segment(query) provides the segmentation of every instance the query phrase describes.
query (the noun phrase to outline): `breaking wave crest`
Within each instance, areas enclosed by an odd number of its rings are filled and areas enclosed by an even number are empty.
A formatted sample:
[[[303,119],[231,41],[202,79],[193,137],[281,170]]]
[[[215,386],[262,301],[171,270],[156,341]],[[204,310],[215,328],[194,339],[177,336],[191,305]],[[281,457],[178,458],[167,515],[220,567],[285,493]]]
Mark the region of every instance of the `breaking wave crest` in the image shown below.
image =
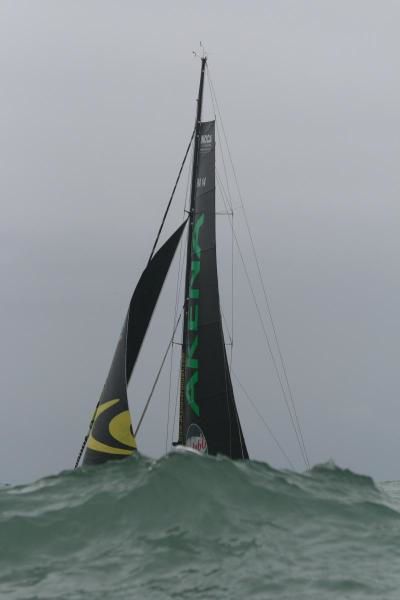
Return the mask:
[[[292,598],[397,598],[400,578],[396,565],[400,552],[400,503],[396,495],[400,487],[396,482],[380,487],[370,478],[341,469],[330,463],[317,466],[305,474],[275,470],[264,463],[253,461],[244,462],[174,453],[157,460],[138,457],[98,467],[66,472],[25,486],[0,488],[0,598],[19,599],[140,599]]]

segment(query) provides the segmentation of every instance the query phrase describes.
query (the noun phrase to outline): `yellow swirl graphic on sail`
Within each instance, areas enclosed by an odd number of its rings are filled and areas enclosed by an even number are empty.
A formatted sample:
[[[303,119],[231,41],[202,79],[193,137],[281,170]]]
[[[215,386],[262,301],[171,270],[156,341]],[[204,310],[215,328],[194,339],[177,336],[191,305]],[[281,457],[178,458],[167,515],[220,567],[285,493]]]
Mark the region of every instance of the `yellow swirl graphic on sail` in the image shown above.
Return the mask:
[[[136,448],[136,442],[134,436],[132,435],[131,420],[129,411],[125,410],[113,417],[109,424],[109,433],[116,441],[132,448],[131,450],[118,448],[100,442],[94,438],[91,433],[87,445],[89,449],[110,454],[127,455],[131,455]],[[119,399],[114,399],[100,405],[96,411],[95,422],[101,414],[119,402]]]
[[[130,415],[128,410],[122,412],[117,415],[110,421],[109,426],[109,431],[113,438],[126,446],[130,446],[134,449],[136,448],[136,444],[135,439],[131,431],[131,420]]]

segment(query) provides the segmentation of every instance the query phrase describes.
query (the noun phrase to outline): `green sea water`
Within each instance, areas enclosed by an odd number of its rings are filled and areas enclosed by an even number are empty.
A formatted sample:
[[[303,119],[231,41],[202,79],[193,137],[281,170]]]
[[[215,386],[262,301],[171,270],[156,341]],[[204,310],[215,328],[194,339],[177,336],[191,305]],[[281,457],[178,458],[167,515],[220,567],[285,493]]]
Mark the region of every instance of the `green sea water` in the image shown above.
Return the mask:
[[[376,484],[371,478],[340,469],[331,464],[319,466],[304,474],[279,471],[259,462],[233,462],[227,459],[181,454],[171,454],[158,460],[140,457],[49,477],[29,485],[0,488],[0,598],[12,600],[177,599],[366,599],[400,599],[400,482]]]

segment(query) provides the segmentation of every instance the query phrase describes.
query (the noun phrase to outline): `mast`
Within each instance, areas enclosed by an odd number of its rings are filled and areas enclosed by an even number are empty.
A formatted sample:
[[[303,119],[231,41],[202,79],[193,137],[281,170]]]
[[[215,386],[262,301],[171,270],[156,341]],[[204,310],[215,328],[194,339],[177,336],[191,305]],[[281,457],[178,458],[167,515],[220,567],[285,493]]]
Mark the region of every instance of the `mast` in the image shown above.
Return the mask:
[[[202,111],[204,76],[207,58],[203,57],[202,62],[196,120],[189,220],[185,288],[183,339],[182,346],[179,427],[178,444],[189,446],[203,453],[224,455],[234,459],[249,458],[237,411],[226,353],[220,306],[216,249],[215,182],[215,121],[202,122]]]
[[[184,424],[184,380],[185,358],[184,340],[186,339],[188,322],[187,315],[187,310],[190,275],[190,266],[193,228],[194,220],[194,208],[196,192],[196,182],[200,143],[200,134],[202,110],[203,99],[204,79],[207,57],[201,57],[201,70],[196,113],[195,132],[193,158],[191,185],[189,216],[189,225],[188,230],[185,284],[184,318],[183,331],[183,338],[181,362],[180,408],[179,415],[179,435],[177,444],[184,444],[184,434],[183,430]]]
[[[194,150],[193,165],[191,185],[191,199],[190,210],[193,214],[194,203],[196,191],[196,178],[198,161],[200,142],[200,133],[202,110],[203,99],[204,77],[207,57],[203,57],[201,60],[201,72],[199,88],[199,92],[197,102],[196,124],[195,131],[195,139]]]

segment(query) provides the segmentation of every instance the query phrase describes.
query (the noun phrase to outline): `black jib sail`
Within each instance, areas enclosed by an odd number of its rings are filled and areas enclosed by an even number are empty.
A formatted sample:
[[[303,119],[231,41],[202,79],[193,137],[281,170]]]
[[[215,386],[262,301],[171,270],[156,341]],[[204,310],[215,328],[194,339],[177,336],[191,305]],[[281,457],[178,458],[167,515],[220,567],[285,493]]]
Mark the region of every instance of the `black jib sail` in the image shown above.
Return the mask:
[[[215,207],[215,121],[198,123],[197,147],[194,152],[194,169],[188,241],[188,255],[185,296],[185,314],[182,355],[181,405],[179,443],[192,447],[201,452],[212,454],[220,453],[235,459],[249,458],[235,403],[225,347],[220,308],[218,285],[216,254]]]
[[[108,375],[98,404],[95,413],[83,461],[84,465],[99,464],[111,459],[123,458],[132,454],[136,448],[136,443],[133,433],[127,398],[127,386],[161,290],[182,234],[185,224],[184,222],[165,243],[149,262],[140,279],[133,294],[127,314]]]

